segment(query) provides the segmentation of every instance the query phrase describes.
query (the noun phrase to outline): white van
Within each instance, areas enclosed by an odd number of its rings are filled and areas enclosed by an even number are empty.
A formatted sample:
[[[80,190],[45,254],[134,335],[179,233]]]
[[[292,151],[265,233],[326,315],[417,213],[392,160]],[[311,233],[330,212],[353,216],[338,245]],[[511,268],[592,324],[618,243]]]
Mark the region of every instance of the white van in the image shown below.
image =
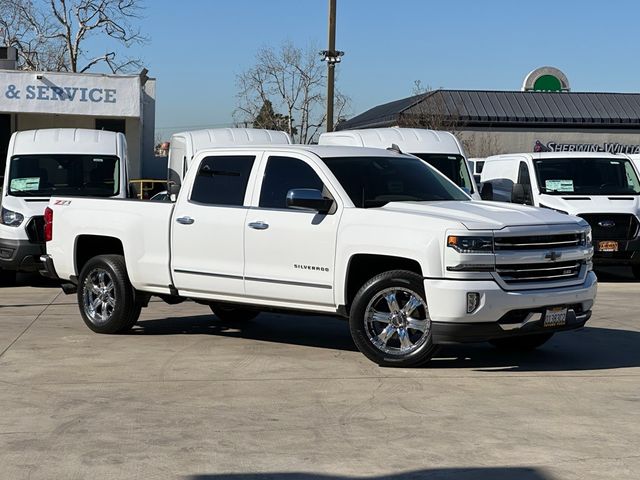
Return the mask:
[[[170,146],[168,158],[168,182],[180,185],[192,159],[196,152],[203,149],[217,147],[247,145],[254,145],[293,144],[287,132],[262,129],[244,128],[220,128],[218,129],[211,129],[188,131],[173,134],[170,140]]]
[[[39,256],[44,253],[44,225],[43,214],[51,196],[83,196],[121,198],[127,197],[128,182],[127,173],[127,146],[124,134],[105,131],[78,129],[42,129],[13,133],[9,143],[0,204],[0,283],[9,284],[15,279],[15,271],[36,271],[39,267]]]
[[[479,200],[480,196],[471,172],[467,163],[463,149],[457,138],[449,132],[423,129],[403,128],[392,127],[394,128],[382,128],[351,130],[324,133],[320,135],[319,145],[332,145],[357,146],[379,148],[389,148],[394,144],[398,146],[403,153],[409,153],[424,160],[445,175],[474,198]]]
[[[589,222],[592,229],[593,241],[595,249],[594,260],[595,264],[630,265],[636,277],[640,280],[640,181],[638,173],[630,159],[624,156],[597,152],[542,152],[498,155],[486,158],[481,176],[483,198],[553,209],[562,213],[580,216]],[[561,255],[561,245],[550,245],[550,249],[557,250]]]

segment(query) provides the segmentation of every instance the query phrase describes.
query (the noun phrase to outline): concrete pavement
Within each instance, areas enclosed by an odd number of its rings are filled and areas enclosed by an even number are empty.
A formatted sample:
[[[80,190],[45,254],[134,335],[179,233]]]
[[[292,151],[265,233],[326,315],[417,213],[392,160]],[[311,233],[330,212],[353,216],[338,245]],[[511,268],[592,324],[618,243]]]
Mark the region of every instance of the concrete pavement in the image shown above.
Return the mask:
[[[559,334],[534,354],[502,354],[487,344],[444,348],[426,369],[380,369],[354,349],[346,322],[331,318],[264,314],[240,329],[220,323],[206,308],[189,302],[174,306],[152,301],[132,334],[116,336],[95,335],[81,321],[74,298],[44,284],[0,289],[0,479],[203,479],[234,478],[343,479],[347,478],[506,479],[528,480],[640,478],[640,285],[620,275],[603,275],[594,316],[584,330]]]

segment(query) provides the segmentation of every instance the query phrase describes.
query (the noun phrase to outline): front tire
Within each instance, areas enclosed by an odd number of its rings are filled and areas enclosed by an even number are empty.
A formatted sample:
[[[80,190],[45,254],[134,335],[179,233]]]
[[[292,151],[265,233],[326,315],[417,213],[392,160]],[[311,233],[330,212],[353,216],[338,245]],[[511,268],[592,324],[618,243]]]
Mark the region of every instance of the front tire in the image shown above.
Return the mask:
[[[136,299],[135,291],[129,280],[124,259],[121,255],[103,255],[94,257],[87,262],[80,273],[78,285],[78,302],[82,318],[87,326],[96,333],[109,334],[115,334],[127,332],[134,326],[140,315],[142,306]]]
[[[252,320],[259,315],[260,311],[246,308],[238,305],[219,303],[210,304],[211,311],[221,320],[226,323],[245,323]]]
[[[502,350],[515,352],[520,351],[532,351],[546,343],[553,335],[553,333],[544,333],[540,334],[536,334],[490,340],[490,343],[497,348]]]
[[[632,268],[633,276],[634,276],[636,280],[640,280],[640,264],[635,264],[637,265],[633,265]]]
[[[414,367],[425,363],[430,360],[436,349],[432,341],[431,321],[425,297],[422,277],[410,271],[396,270],[382,273],[369,280],[357,293],[351,306],[349,322],[352,337],[358,349],[369,359],[381,366],[396,367]]]

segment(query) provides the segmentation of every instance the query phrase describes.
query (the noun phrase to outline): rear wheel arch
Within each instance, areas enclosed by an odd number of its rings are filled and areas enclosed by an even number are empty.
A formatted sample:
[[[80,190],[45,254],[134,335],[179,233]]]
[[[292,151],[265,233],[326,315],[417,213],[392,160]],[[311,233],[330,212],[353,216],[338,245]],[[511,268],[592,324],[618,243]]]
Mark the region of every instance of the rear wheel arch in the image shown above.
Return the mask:
[[[74,257],[75,265],[75,271],[79,275],[86,263],[92,258],[101,255],[119,255],[124,257],[124,249],[122,241],[115,237],[100,235],[80,235],[76,238],[75,245],[75,253]]]

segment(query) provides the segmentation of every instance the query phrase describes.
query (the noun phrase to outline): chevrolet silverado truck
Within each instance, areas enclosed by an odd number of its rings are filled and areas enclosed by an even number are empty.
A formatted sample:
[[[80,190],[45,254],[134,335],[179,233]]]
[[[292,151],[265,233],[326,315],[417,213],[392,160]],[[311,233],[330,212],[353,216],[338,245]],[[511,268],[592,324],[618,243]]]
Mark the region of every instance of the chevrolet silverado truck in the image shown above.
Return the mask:
[[[209,305],[217,317],[226,322],[248,321],[263,311],[292,311],[347,316],[354,343],[365,356],[383,366],[416,366],[429,360],[439,344],[488,341],[503,348],[532,349],[544,343],[556,332],[582,327],[590,317],[598,283],[591,262],[593,251],[590,228],[583,219],[533,207],[474,200],[423,160],[397,151],[357,147],[280,145],[208,149],[197,152],[174,202],[53,197],[45,214],[46,255],[43,259],[49,275],[63,279],[66,292],[77,292],[80,314],[89,328],[98,333],[120,333],[131,329],[152,294],[174,304],[186,299]]]

